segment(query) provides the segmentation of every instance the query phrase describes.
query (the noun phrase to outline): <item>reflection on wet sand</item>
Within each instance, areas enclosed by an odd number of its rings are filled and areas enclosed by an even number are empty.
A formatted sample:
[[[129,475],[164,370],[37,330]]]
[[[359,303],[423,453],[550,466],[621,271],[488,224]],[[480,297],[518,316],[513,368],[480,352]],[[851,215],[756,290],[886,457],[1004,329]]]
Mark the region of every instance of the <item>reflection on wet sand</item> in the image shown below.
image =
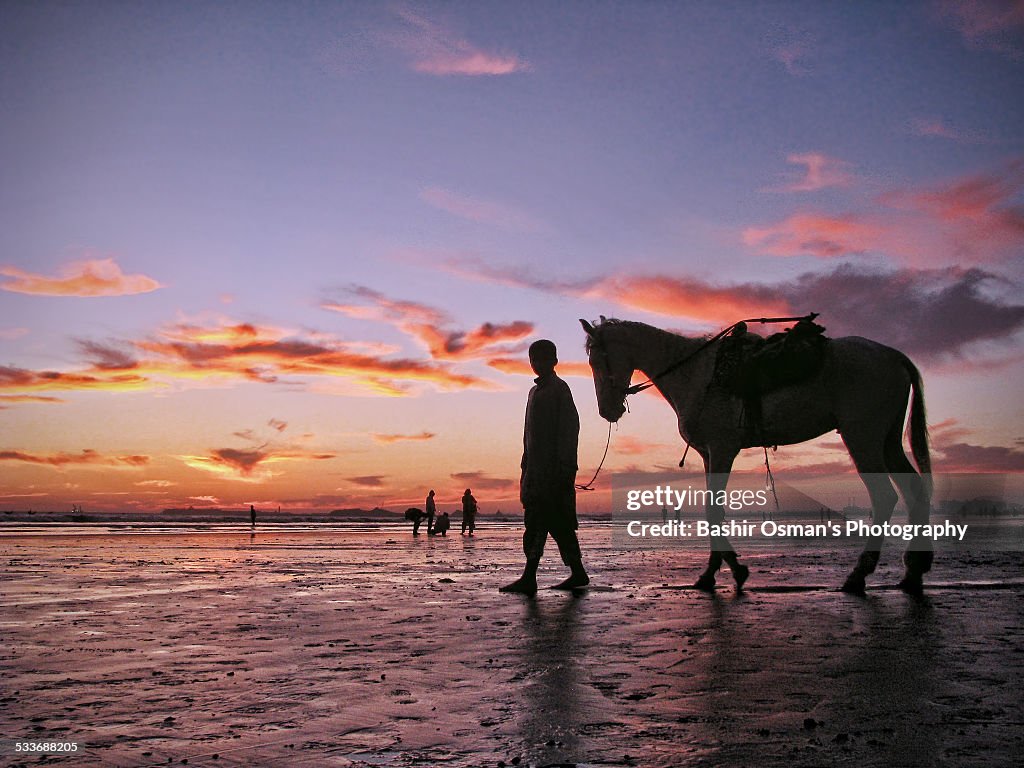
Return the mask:
[[[597,765],[675,766],[768,765],[1011,765],[1020,751],[1019,692],[1024,686],[1024,621],[1019,554],[997,554],[966,563],[944,558],[936,563],[935,583],[1002,583],[1006,589],[937,589],[920,603],[893,589],[857,598],[825,590],[795,592],[771,588],[834,583],[843,565],[831,552],[778,553],[751,559],[761,592],[706,594],[675,589],[675,576],[693,571],[684,553],[623,551],[601,529],[582,532],[594,583],[584,597],[549,590],[514,600],[496,590],[521,570],[519,531],[484,529],[473,541],[390,532],[276,531],[261,527],[254,541],[248,529],[214,534],[0,537],[0,606],[5,642],[0,649],[0,672],[6,684],[0,707],[0,734],[78,741],[87,746],[78,764],[137,765],[160,763],[238,765],[271,764],[368,766]],[[557,562],[541,570],[542,583],[554,583],[564,572]],[[877,581],[894,585],[901,573],[896,562]]]

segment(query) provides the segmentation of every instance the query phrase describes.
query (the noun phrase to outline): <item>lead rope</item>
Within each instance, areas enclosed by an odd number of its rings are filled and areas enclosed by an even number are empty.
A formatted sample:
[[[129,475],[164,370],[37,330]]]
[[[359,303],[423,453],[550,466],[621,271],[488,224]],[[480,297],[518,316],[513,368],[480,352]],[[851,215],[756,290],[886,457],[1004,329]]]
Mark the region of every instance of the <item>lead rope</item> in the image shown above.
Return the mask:
[[[612,422],[609,422],[607,439],[603,454],[598,467],[590,481],[585,484],[575,484],[575,489],[582,491],[590,491],[594,490],[593,485],[602,469],[609,450],[612,427]]]
[[[767,446],[763,446],[765,459],[766,477],[766,488],[771,491],[775,502],[776,511],[780,511],[780,506],[777,494],[775,481],[770,466]]]

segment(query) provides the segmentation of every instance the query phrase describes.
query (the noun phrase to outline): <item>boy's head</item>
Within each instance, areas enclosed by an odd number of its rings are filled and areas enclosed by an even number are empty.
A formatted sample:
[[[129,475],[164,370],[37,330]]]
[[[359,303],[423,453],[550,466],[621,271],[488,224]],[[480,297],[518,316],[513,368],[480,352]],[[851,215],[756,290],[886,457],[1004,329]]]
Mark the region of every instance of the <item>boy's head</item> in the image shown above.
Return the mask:
[[[532,369],[539,376],[553,372],[554,368],[557,363],[557,352],[555,344],[551,341],[546,339],[541,339],[530,345],[529,352],[529,358]]]

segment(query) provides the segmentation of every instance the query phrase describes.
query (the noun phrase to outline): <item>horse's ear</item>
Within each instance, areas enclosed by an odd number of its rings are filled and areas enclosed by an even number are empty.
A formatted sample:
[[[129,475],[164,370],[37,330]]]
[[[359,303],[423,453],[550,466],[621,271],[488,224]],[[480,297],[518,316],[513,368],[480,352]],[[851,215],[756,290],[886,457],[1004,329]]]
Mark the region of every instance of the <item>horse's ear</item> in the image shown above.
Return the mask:
[[[584,330],[588,336],[593,336],[595,332],[594,327],[586,320],[581,318],[580,322]]]

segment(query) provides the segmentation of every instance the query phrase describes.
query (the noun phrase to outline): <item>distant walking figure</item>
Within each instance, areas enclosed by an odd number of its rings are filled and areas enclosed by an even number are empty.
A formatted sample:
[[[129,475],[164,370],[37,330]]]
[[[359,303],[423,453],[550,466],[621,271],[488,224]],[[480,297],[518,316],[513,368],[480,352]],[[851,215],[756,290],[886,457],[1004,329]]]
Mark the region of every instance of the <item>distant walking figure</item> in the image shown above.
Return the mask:
[[[467,488],[462,498],[462,529],[460,535],[466,533],[467,527],[471,536],[475,529],[475,520],[477,509],[477,502],[470,489]]]
[[[528,397],[524,431],[524,451],[521,463],[520,499],[524,507],[525,527],[523,542],[526,564],[522,577],[499,590],[505,592],[533,595],[537,589],[536,573],[549,533],[557,544],[563,563],[571,569],[571,576],[553,588],[567,590],[585,586],[591,581],[583,565],[577,534],[578,525],[575,502],[575,482],[579,428],[579,417],[568,385],[555,374],[557,352],[554,342],[539,339],[529,349],[530,364],[537,377]]]
[[[431,488],[425,501],[425,505],[427,517],[428,529],[428,534],[432,533],[436,514],[435,491]]]
[[[256,525],[256,511],[254,505],[250,505],[250,510],[251,525],[254,529]]]

